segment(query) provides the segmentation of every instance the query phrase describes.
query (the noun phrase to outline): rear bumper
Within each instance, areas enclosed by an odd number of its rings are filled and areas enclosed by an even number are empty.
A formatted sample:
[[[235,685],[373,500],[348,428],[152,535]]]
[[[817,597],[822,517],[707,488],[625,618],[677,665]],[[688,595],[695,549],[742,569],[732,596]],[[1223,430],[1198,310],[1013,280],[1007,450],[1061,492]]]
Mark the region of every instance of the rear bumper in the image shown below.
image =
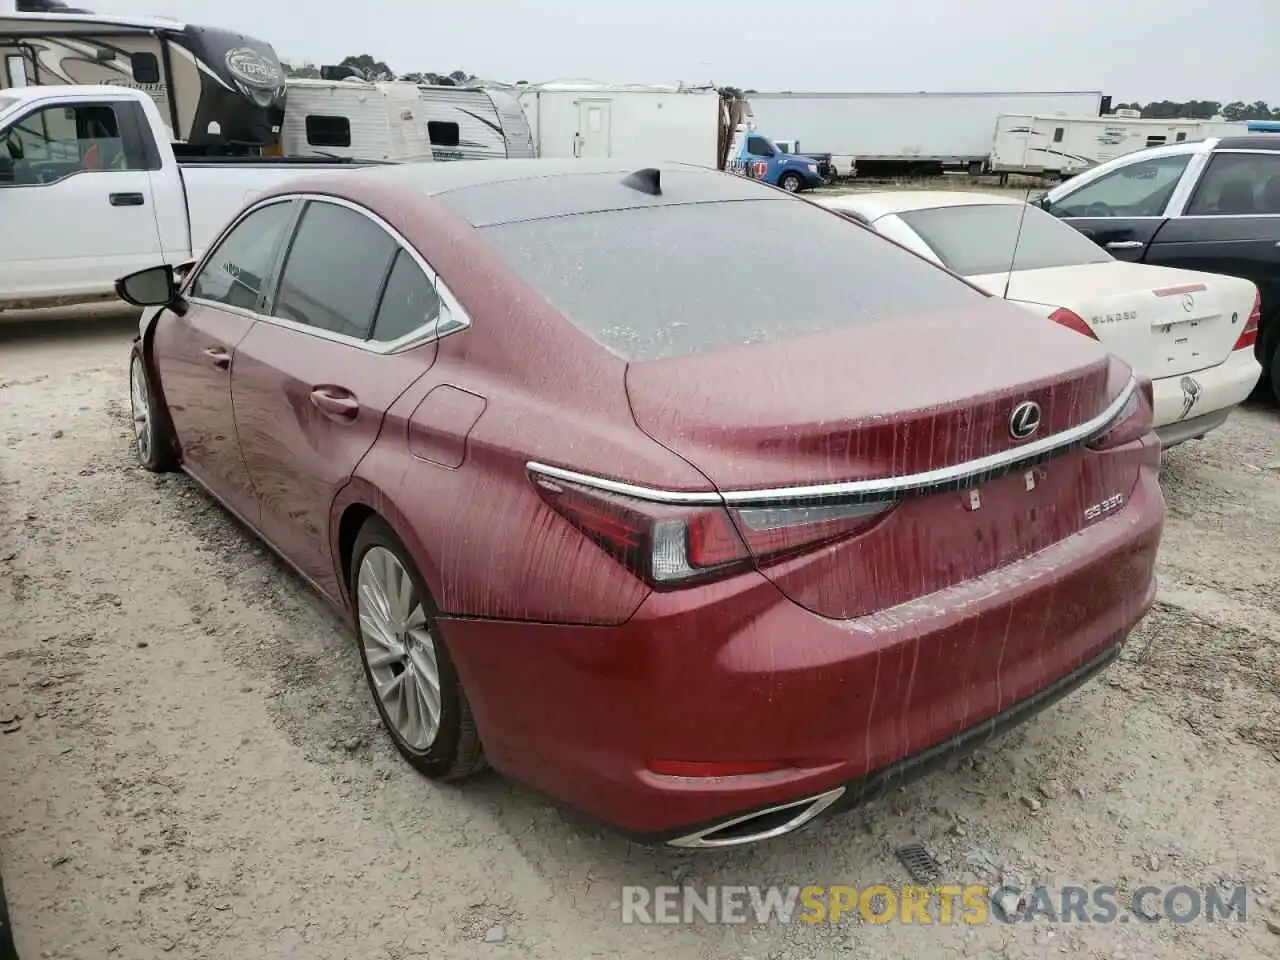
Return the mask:
[[[1250,395],[1262,373],[1262,368],[1251,350],[1234,350],[1230,357],[1219,365],[1188,374],[1153,380],[1154,422],[1157,433],[1165,447],[1199,436],[1221,425],[1233,409]]]
[[[805,827],[879,799],[893,789],[904,786],[948,763],[974,752],[1001,735],[1027,721],[1082,686],[1117,660],[1127,637],[1126,633],[1120,635],[1097,656],[1058,680],[998,714],[947,739],[869,774],[847,782],[824,794],[839,793],[816,814],[798,826]],[[703,834],[719,831],[724,825],[723,821],[713,821],[686,833],[638,838],[643,842],[695,847],[704,845]],[[751,830],[751,820],[770,808],[741,815],[743,833]],[[714,839],[709,846],[737,845]],[[808,805],[801,804],[791,810],[804,811]],[[766,821],[765,827],[776,821]]]
[[[977,745],[997,729],[1031,714],[1033,707],[1101,668],[1155,599],[1154,564],[1165,512],[1157,480],[1158,452],[1150,439],[1151,452],[1125,508],[1040,552],[917,600],[848,621],[823,618],[786,599],[766,578],[754,573],[704,587],[649,596],[631,620],[614,628],[452,619],[441,624],[475,711],[489,759],[498,770],[646,841],[666,842],[728,818],[846,788],[837,803],[849,805],[942,754]],[[707,776],[655,774],[653,762],[761,764],[767,772]]]

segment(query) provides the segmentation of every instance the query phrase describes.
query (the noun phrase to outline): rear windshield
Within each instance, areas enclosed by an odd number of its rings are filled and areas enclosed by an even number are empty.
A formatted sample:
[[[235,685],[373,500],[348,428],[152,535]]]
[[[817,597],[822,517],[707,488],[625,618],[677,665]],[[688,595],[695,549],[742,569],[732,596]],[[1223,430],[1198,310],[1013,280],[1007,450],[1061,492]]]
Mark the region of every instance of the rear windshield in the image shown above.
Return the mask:
[[[949,268],[962,275],[969,276],[1006,272],[1010,269],[1027,270],[1105,262],[1113,259],[1093,242],[1072,227],[1036,207],[1017,204],[987,204],[947,207],[904,212],[897,215],[912,228]],[[1013,259],[1016,238],[1017,260]]]
[[[509,223],[482,228],[483,235],[517,272],[567,318],[616,355],[634,361],[671,357],[740,344],[769,341],[902,315],[971,306],[986,296],[866,229],[799,200],[789,198],[646,207]]]
[[[9,107],[18,102],[18,100],[14,98],[0,96],[0,112],[9,108]]]

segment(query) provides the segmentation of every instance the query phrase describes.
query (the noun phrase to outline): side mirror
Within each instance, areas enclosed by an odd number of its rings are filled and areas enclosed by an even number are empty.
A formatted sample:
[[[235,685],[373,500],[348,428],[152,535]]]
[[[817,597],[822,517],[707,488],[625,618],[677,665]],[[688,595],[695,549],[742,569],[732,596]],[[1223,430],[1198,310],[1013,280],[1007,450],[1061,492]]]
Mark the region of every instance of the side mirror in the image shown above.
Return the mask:
[[[186,277],[195,266],[197,260],[191,259],[176,265],[173,268],[175,279],[180,282],[185,280]]]
[[[171,307],[180,315],[185,313],[185,303],[181,303],[178,296],[178,284],[173,267],[167,264],[157,266],[139,271],[116,280],[115,289],[118,297],[125,302],[138,307],[148,307],[165,306]]]

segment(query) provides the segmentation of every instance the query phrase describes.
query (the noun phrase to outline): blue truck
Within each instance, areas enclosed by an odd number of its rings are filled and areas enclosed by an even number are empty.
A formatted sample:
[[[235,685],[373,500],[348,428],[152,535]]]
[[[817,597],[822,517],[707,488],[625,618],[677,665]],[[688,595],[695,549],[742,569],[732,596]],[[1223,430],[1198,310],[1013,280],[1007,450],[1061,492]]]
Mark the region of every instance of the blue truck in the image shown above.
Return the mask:
[[[738,136],[738,147],[729,160],[727,169],[736,174],[760,180],[790,192],[797,192],[823,185],[825,181],[818,160],[784,151],[768,137],[758,133],[743,131]]]

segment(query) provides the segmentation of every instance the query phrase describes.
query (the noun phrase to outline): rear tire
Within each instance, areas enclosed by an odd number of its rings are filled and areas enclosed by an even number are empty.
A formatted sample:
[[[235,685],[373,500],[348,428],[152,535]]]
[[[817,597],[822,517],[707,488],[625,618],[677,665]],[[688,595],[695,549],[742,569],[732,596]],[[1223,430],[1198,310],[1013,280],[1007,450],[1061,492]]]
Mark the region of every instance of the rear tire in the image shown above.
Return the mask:
[[[130,365],[130,391],[132,424],[135,456],[142,467],[149,471],[159,473],[172,471],[178,464],[178,459],[165,417],[151,380],[140,343],[135,343],[131,352]]]
[[[383,724],[400,754],[417,770],[430,779],[445,781],[465,780],[486,768],[478,730],[467,698],[440,630],[437,608],[402,542],[383,520],[371,516],[358,533],[352,552],[350,592],[355,622],[356,639],[369,689]]]

